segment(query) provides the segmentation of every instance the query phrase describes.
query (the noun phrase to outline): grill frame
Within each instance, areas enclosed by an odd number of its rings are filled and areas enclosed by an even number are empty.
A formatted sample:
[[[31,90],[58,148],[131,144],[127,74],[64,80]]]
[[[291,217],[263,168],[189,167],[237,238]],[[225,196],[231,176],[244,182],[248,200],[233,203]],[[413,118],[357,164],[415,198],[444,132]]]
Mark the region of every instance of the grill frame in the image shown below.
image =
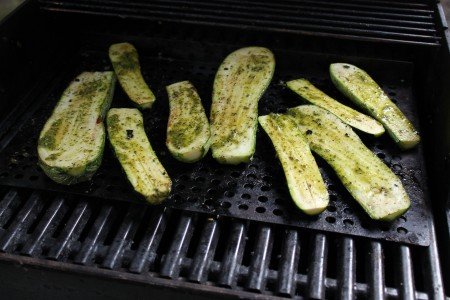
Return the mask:
[[[46,259],[38,258],[25,258],[21,255],[13,254],[13,255],[2,253],[0,255],[2,263],[10,263],[19,264],[23,263],[26,265],[19,267],[21,275],[25,273],[28,266],[33,266],[39,269],[45,270],[51,273],[65,271],[63,272],[74,273],[80,272],[79,275],[88,274],[105,278],[109,278],[106,273],[113,274],[111,278],[118,279],[113,284],[117,282],[126,282],[132,285],[140,282],[151,288],[155,287],[160,288],[164,287],[173,289],[181,286],[184,284],[179,284],[179,280],[170,279],[170,280],[155,278],[150,275],[139,275],[144,279],[140,280],[133,276],[129,276],[121,270],[110,270],[106,271],[100,267],[95,268],[91,266],[85,267],[79,267],[73,264],[69,264],[64,262],[53,262]],[[40,22],[35,13],[38,11],[38,4],[34,1],[28,1],[19,11],[2,24],[0,31],[2,35],[9,35],[7,44],[12,44],[20,41],[28,36],[31,40],[36,40],[36,37],[33,38],[33,33],[39,32],[39,28]],[[442,277],[440,271],[439,259],[434,230],[433,229],[432,236],[431,246],[425,249],[418,249],[424,250],[425,254],[419,255],[424,263],[424,269],[427,274],[425,278],[429,297],[439,299],[443,299],[444,295],[442,284]],[[52,72],[45,72],[42,74],[42,67],[49,63],[48,68],[58,69],[58,67],[51,64],[53,58],[58,56],[56,52],[46,54],[46,58],[37,59],[35,64],[31,64],[23,69],[37,76],[34,77],[40,79],[35,82],[29,78],[24,78],[24,86],[29,87],[24,90],[16,90],[14,86],[10,89],[17,95],[32,94],[33,90],[43,89],[45,84],[49,84],[49,78],[44,77]],[[251,297],[261,297],[265,298],[270,295],[264,294],[260,295],[255,293],[250,293],[240,290],[235,290],[227,288],[223,289],[196,284],[189,284],[189,291],[195,293],[200,292],[205,289],[217,296],[224,292],[221,295]],[[380,279],[390,276],[385,272],[384,277],[382,271],[375,274],[371,280],[371,284],[363,288],[370,292],[364,295],[377,299],[382,296],[384,291],[386,295],[394,298],[399,297],[399,292],[389,288],[385,289],[379,286]],[[403,271],[404,279],[408,277],[410,273],[407,266],[417,261],[417,259],[409,259],[407,258],[419,248],[404,246],[401,249],[401,257],[404,257]],[[7,132],[7,128],[14,124],[14,114],[26,111],[25,103],[19,103],[14,110],[10,110],[9,117],[4,119],[1,124],[3,129]],[[372,54],[376,51],[371,52],[370,49],[375,44],[355,43],[344,43],[338,47],[338,52],[347,50],[352,53],[352,47],[346,45],[359,45],[357,50],[365,49],[366,53]],[[306,295],[311,292],[313,296],[323,296],[323,286],[327,287],[327,282],[323,285],[320,284],[321,280],[315,280],[320,285],[310,285],[311,289],[301,288],[301,295]],[[27,19],[35,22],[36,28],[27,32],[19,27],[20,23]],[[370,244],[376,254],[380,254],[380,247],[386,255],[389,251],[383,250],[387,247],[385,243],[372,242]],[[411,52],[411,60],[418,53],[429,53],[428,50],[421,47],[408,48]],[[441,162],[441,156],[437,157],[427,157],[432,163],[427,165],[439,165]],[[383,50],[377,49],[377,55],[391,57],[389,51],[383,52]],[[376,269],[380,267],[386,267],[384,263],[379,263],[378,259],[371,265]],[[309,282],[306,276],[299,276],[300,280],[303,281],[302,286],[307,287]],[[51,43],[52,36],[52,32],[49,32],[49,36],[45,37],[41,35],[38,37]],[[406,295],[411,294],[411,285],[401,285],[410,288],[407,290],[403,290],[402,295]],[[432,50],[430,53],[432,58],[440,55],[439,51]],[[433,187],[440,184],[432,182],[433,195],[440,195]],[[5,93],[1,93],[2,101],[9,98],[10,94],[5,96]],[[346,289],[342,294],[350,295],[352,289]],[[424,138],[432,140],[432,135],[427,134]],[[331,287],[336,285],[336,281],[329,281]],[[433,202],[438,208],[441,207],[439,201]],[[441,220],[437,214],[437,224],[441,225]],[[33,57],[33,53],[26,53],[27,57]],[[438,226],[438,230],[446,230],[445,227]],[[361,290],[361,286],[356,285],[356,291]],[[444,57],[448,57],[448,49],[444,53]],[[425,298],[424,294],[418,294],[419,298]],[[70,46],[61,50],[70,51]],[[445,112],[440,114],[442,118],[446,117]],[[44,43],[38,47],[46,48]],[[53,25],[57,24],[57,20],[53,20]],[[316,41],[315,35],[310,40]],[[163,281],[168,285],[158,284]],[[397,46],[404,50],[403,45]],[[317,254],[320,258],[321,249]],[[415,63],[420,67],[420,61]],[[328,241],[328,247],[333,244]],[[346,272],[346,269],[341,269],[341,272]],[[320,278],[321,272],[316,272]],[[443,99],[438,97],[435,99],[441,99],[436,101],[440,101]],[[434,132],[438,138],[441,136]],[[289,287],[289,282],[284,284]],[[346,257],[352,257],[351,253]],[[40,280],[35,278],[37,283]],[[434,68],[437,66],[432,66],[429,68]],[[434,176],[439,177],[439,173]],[[372,291],[377,291],[377,293],[372,293]],[[446,190],[447,186],[442,187]],[[334,292],[333,287],[330,291]],[[280,36],[280,40],[284,39]],[[310,49],[316,50],[314,47]],[[367,243],[366,239],[363,243]],[[443,153],[439,152],[440,156]],[[383,257],[379,255],[376,257]],[[447,257],[441,256],[445,259]],[[430,78],[432,81],[434,78]],[[440,242],[439,246],[442,246]],[[184,282],[182,279],[180,282]],[[349,299],[352,297],[346,297]],[[319,51],[323,50],[317,49]]]

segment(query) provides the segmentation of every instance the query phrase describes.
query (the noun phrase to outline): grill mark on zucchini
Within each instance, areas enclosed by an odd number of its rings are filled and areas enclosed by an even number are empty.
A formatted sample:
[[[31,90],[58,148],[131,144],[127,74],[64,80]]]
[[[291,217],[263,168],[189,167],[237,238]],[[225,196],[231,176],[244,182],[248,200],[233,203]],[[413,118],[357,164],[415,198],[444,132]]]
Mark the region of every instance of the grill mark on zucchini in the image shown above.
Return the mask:
[[[38,143],[39,164],[50,178],[59,183],[66,184],[72,184],[83,181],[89,180],[98,168],[102,158],[105,135],[104,125],[101,121],[111,102],[115,83],[115,78],[113,72],[84,72],[77,77],[67,88],[62,95],[53,112],[41,132]]]
[[[142,75],[140,66],[138,53],[135,47],[129,43],[118,43],[110,46],[109,51],[109,56],[116,74],[123,89],[134,104],[141,109],[150,109],[155,100],[155,96],[145,81]]]
[[[389,98],[380,87],[364,70],[352,65],[344,63],[336,63],[330,65],[330,72],[331,78],[334,84],[341,92],[358,105],[365,110],[372,116],[383,124],[389,134],[402,149],[409,149],[415,146],[420,142],[420,138],[418,132],[411,123],[401,111]]]
[[[336,115],[339,118],[345,123],[361,131],[377,136],[382,135],[385,131],[384,127],[378,122],[370,117],[359,112],[347,106],[346,106],[332,98],[317,88],[306,79],[299,79],[293,80],[286,83],[287,87],[297,94],[303,99],[309,102],[325,109]]]
[[[303,211],[307,214],[312,215],[319,214],[327,207],[329,200],[329,196],[324,182],[314,158],[311,153],[307,142],[295,121],[291,116],[287,115],[270,114],[266,116],[262,116],[258,118],[259,122],[270,138],[274,146],[284,171],[291,196],[295,204]]]
[[[108,136],[116,156],[121,164],[128,179],[137,193],[141,194],[150,204],[159,204],[167,198],[171,189],[171,182],[170,178],[154,152],[144,130],[142,114],[136,109],[118,108],[120,109],[112,109],[108,112],[107,121]],[[131,137],[129,131],[133,133]]]
[[[214,81],[213,100],[211,110],[211,146],[214,158],[221,163],[236,164],[249,161],[254,153],[257,122],[257,108],[258,102],[271,80],[275,65],[273,55],[268,49],[259,47],[250,47],[240,49],[227,56],[219,68]]]
[[[351,128],[334,115],[323,109],[313,105],[306,105],[288,109],[288,114],[292,115],[303,132],[310,132],[305,135],[312,150],[325,159],[334,170],[346,188],[355,199],[373,219],[390,221],[403,214],[410,207],[410,201],[399,178],[373,153],[365,146]]]
[[[184,81],[169,85],[166,87],[169,98],[170,112],[167,129],[167,135],[166,144],[171,154],[177,159],[184,162],[195,162],[202,158],[207,152],[209,148],[210,134],[210,127],[200,98],[194,86],[188,81]]]

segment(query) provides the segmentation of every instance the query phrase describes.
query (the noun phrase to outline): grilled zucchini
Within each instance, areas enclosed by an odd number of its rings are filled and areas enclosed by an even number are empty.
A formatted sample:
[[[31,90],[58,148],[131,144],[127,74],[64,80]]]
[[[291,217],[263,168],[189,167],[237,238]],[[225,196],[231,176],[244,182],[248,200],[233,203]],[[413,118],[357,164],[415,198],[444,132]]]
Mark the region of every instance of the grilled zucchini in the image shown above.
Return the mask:
[[[128,43],[118,43],[110,46],[109,51],[109,56],[118,79],[123,89],[136,106],[141,109],[150,109],[155,100],[155,96],[144,80],[140,68],[138,53],[134,46]]]
[[[402,149],[409,149],[417,145],[420,141],[419,134],[407,118],[393,102],[389,98],[380,87],[364,70],[352,65],[344,63],[335,63],[330,65],[330,72],[331,78],[336,87],[345,95],[372,116],[383,124],[389,134]]]
[[[38,145],[39,164],[47,175],[57,183],[69,185],[89,180],[101,164],[105,140],[105,130],[102,120],[111,103],[115,84],[115,77],[113,72],[84,72],[77,77],[67,88],[62,95],[52,114],[45,124],[39,136]]]
[[[171,180],[166,171],[158,159],[152,148],[144,130],[142,114],[137,109],[123,108],[114,108],[109,110],[107,117],[107,127],[109,139],[115,153],[125,172],[128,179],[134,188],[136,192],[144,196],[147,201],[152,204],[159,204],[169,195],[171,188]]]
[[[296,79],[298,80],[293,80],[286,83],[287,87],[300,96],[300,97],[309,102],[325,109],[336,115],[339,118],[345,123],[361,131],[377,136],[382,135],[385,131],[383,125],[370,117],[363,114],[349,107],[342,104],[329,96],[317,88],[306,79]]]
[[[226,164],[237,164],[250,161],[255,150],[258,110],[258,102],[269,84],[274,73],[275,61],[271,51],[261,47],[248,47],[237,50],[226,57],[216,73],[213,90],[211,113],[211,142],[212,155],[218,162]]]
[[[199,96],[194,86],[188,81],[184,81],[169,85],[166,88],[169,98],[170,112],[167,129],[166,145],[173,156],[177,159],[183,162],[195,162],[201,159],[207,152],[209,148],[210,132],[210,126]]]
[[[346,188],[372,219],[390,221],[403,214],[410,207],[410,201],[400,179],[373,153],[365,146],[351,128],[330,112],[313,105],[307,105],[289,109],[288,113],[294,117],[301,130],[305,135],[312,150],[328,162],[335,171]]]
[[[329,196],[325,185],[317,165],[306,140],[292,116],[286,115],[271,114],[258,117],[259,122],[271,139],[284,170],[291,196],[297,206],[305,213],[311,215],[319,214],[327,207],[329,200]]]

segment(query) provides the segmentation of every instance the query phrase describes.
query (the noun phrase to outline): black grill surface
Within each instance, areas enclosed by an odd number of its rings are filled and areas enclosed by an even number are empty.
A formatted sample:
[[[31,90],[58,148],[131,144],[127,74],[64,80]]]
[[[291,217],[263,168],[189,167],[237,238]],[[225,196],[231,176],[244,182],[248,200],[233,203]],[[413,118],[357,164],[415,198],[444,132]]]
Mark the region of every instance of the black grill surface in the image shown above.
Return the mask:
[[[286,185],[283,172],[270,142],[261,129],[258,134],[256,153],[251,163],[238,166],[226,166],[216,163],[209,155],[197,164],[183,164],[172,158],[165,147],[165,133],[168,114],[168,104],[165,85],[184,80],[191,80],[198,90],[206,109],[210,108],[212,83],[215,73],[223,58],[235,48],[229,46],[193,43],[174,55],[166,55],[164,49],[171,43],[152,41],[153,47],[159,49],[157,53],[138,46],[144,76],[156,93],[158,99],[152,110],[144,112],[145,126],[153,147],[173,180],[173,191],[165,205],[180,209],[302,227],[422,245],[429,245],[429,214],[427,206],[426,178],[421,147],[407,152],[400,151],[388,136],[376,139],[360,134],[364,141],[401,179],[412,201],[411,209],[403,216],[391,223],[380,223],[370,220],[344,188],[326,163],[319,158],[317,160],[330,192],[330,204],[325,212],[313,218],[303,214],[292,204]],[[65,57],[67,65],[60,74],[55,74],[51,87],[35,99],[34,103],[23,123],[14,125],[16,130],[3,139],[3,149],[0,165],[0,184],[77,194],[83,194],[100,198],[143,202],[131,189],[110,149],[106,146],[103,164],[92,181],[68,187],[53,183],[37,166],[36,144],[39,133],[65,87],[78,73],[88,70],[111,70],[107,54],[107,44],[100,45],[85,45],[72,57]],[[344,98],[335,91],[328,77],[328,64],[337,61],[353,63],[367,70],[418,127],[418,121],[412,85],[412,65],[405,62],[366,59],[288,51],[279,51],[274,48],[277,64],[274,80],[260,102],[259,113],[282,112],[286,109],[300,104],[299,98],[283,87],[283,81],[304,76],[331,95],[344,102]],[[127,107],[131,104],[118,86],[113,103],[115,107]],[[215,53],[216,59],[206,59],[211,52]],[[124,41],[125,37],[114,42]]]

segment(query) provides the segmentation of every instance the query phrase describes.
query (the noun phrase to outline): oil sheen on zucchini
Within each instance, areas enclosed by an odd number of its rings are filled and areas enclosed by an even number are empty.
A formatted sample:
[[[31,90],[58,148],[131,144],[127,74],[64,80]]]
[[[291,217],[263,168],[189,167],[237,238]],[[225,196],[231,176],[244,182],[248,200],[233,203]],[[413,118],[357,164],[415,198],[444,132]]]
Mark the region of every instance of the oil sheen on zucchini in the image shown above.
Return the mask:
[[[110,46],[109,51],[109,56],[118,79],[123,89],[136,106],[141,109],[150,109],[155,100],[155,96],[144,80],[140,68],[138,53],[134,46],[128,43],[118,43]]]
[[[274,72],[275,64],[274,56],[270,50],[260,47],[248,47],[237,50],[226,57],[216,73],[213,90],[211,113],[211,142],[212,155],[218,162],[226,164],[237,164],[250,161],[255,150],[258,110],[258,102],[271,81]]]
[[[103,118],[111,103],[115,84],[115,77],[113,72],[84,72],[79,75],[65,90],[50,117],[45,124],[39,136],[38,145],[39,164],[47,175],[55,182],[68,185],[89,180],[101,164],[105,140],[105,130],[103,122]]]
[[[285,173],[289,190],[294,203],[305,213],[311,215],[319,214],[327,207],[329,200],[328,192],[317,165],[306,140],[292,116],[287,115],[271,114],[258,117],[259,122],[272,141]]]
[[[209,122],[206,115],[200,98],[194,86],[188,81],[184,81],[169,85],[166,88],[169,98],[170,112],[167,129],[167,134],[166,145],[173,156],[177,159],[183,162],[195,162],[199,160],[206,154],[209,149],[210,131]]]
[[[350,99],[383,124],[389,134],[402,149],[408,149],[417,145],[420,141],[419,134],[407,118],[393,102],[389,98],[375,81],[363,70],[353,65],[342,63],[335,63],[330,65],[330,73],[332,81],[339,90]]]
[[[309,102],[325,109],[336,115],[339,118],[345,123],[361,131],[377,136],[382,135],[385,131],[384,126],[372,118],[357,111],[347,106],[342,104],[329,96],[317,88],[306,79],[296,79],[286,83],[287,87],[300,96],[300,97]]]
[[[171,189],[171,180],[166,171],[158,159],[152,148],[144,130],[143,119],[142,115],[139,110],[130,108],[114,108],[109,110],[107,117],[107,122],[108,136],[116,156],[120,163],[135,191],[144,196],[147,201],[152,204],[158,204],[165,200],[169,194]]]
[[[345,187],[355,199],[364,209],[372,219],[390,221],[402,215],[410,206],[410,201],[400,179],[371,151],[366,147],[352,129],[333,114],[317,106],[311,105],[305,105],[288,110],[288,114],[292,115],[307,139],[312,150],[324,159],[333,168]]]

